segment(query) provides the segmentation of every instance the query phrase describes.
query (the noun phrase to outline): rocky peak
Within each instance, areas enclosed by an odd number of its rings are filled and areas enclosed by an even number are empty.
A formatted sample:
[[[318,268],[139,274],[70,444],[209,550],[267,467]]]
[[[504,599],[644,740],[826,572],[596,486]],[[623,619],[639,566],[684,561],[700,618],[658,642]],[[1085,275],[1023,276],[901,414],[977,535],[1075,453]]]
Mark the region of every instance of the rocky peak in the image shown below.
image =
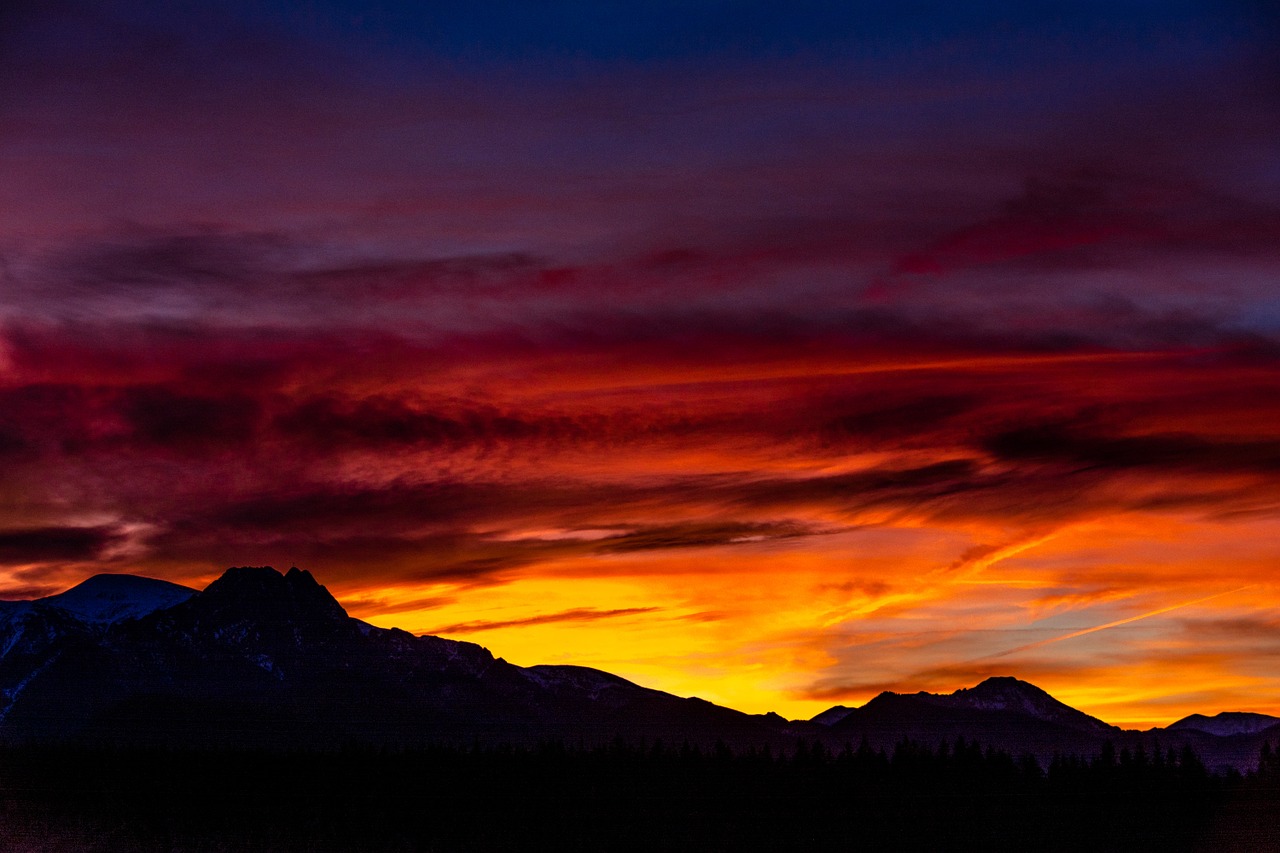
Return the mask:
[[[1007,711],[1021,714],[1081,730],[1101,732],[1111,731],[1113,727],[1059,701],[1041,688],[1013,677],[989,677],[972,688],[961,689],[949,695],[920,694],[937,704],[991,711]]]
[[[235,610],[259,620],[273,621],[306,622],[346,620],[347,614],[324,586],[315,581],[310,572],[293,567],[284,575],[269,566],[259,567],[232,567],[193,600],[203,609],[218,611]]]
[[[269,566],[231,568],[204,590],[180,605],[156,615],[169,626],[166,630],[212,642],[218,646],[252,651],[256,655],[277,659],[279,655],[300,653],[304,649],[332,648],[335,643],[341,644],[359,634],[356,624],[328,591],[307,572],[294,568],[284,575]]]

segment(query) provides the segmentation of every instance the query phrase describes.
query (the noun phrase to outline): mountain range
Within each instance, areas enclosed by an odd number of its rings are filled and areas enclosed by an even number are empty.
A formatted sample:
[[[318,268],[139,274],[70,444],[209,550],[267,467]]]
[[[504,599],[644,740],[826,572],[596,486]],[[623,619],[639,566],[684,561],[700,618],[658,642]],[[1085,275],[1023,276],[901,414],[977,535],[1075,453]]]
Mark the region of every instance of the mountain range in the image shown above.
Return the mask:
[[[71,742],[129,746],[291,748],[332,748],[350,743],[397,747],[444,743],[525,744],[548,740],[589,746],[614,740],[792,748],[798,740],[889,749],[906,737],[931,746],[961,737],[1046,762],[1056,754],[1094,755],[1109,741],[1116,749],[1194,749],[1211,768],[1253,769],[1263,743],[1280,738],[1280,718],[1252,713],[1195,714],[1162,729],[1124,731],[1058,701],[1031,683],[999,676],[950,694],[884,692],[859,708],[835,706],[809,720],[791,721],[774,714],[755,715],[647,688],[600,670],[574,666],[514,666],[476,644],[379,628],[348,616],[333,596],[306,571],[241,566],[229,570],[202,591],[159,580],[123,575],[97,575],[58,595],[30,601],[0,601],[0,743]]]

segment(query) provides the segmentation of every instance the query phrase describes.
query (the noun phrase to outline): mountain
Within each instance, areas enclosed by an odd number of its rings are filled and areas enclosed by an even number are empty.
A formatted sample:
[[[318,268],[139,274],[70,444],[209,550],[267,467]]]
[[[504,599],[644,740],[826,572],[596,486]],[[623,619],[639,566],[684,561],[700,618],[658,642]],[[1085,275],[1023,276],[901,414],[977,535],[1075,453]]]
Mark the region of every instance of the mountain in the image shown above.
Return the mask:
[[[307,572],[294,568],[283,574],[268,567],[233,567],[200,593],[150,580],[104,576],[50,599],[5,603],[0,613],[0,738],[8,742],[64,740],[126,744],[329,748],[348,742],[400,745],[452,742],[531,742],[551,738],[584,743],[606,742],[619,735],[635,739],[754,745],[794,740],[794,726],[776,717],[748,715],[696,699],[683,699],[589,668],[557,666],[517,668],[475,644],[379,628],[349,617],[332,595]]]
[[[973,688],[961,689],[947,696],[921,693],[917,696],[942,707],[980,711],[995,711],[1008,712],[1074,730],[1106,736],[1116,734],[1119,730],[1115,727],[1064,704],[1036,686],[1012,677],[990,677]]]
[[[838,705],[813,718],[813,722],[824,723],[832,736],[854,744],[865,740],[872,748],[890,749],[905,738],[932,745],[962,737],[1002,749],[1014,755],[1032,754],[1045,766],[1057,754],[1098,755],[1108,741],[1117,750],[1142,750],[1148,754],[1190,746],[1211,770],[1254,770],[1263,742],[1280,738],[1279,720],[1265,715],[1228,713],[1212,718],[1195,715],[1165,728],[1156,728],[1143,732],[1122,730],[1060,702],[1036,686],[1012,677],[993,677],[973,687],[947,694],[917,693],[913,694],[881,693],[859,709]]]
[[[809,722],[825,726],[831,726],[843,719],[857,709],[842,705],[836,705],[821,712],[810,719]]]
[[[50,741],[162,746],[208,746],[330,749],[349,743],[396,747],[444,743],[528,744],[550,739],[587,746],[615,740],[792,749],[800,738],[836,748],[863,743],[890,751],[905,738],[930,746],[962,738],[1048,763],[1055,754],[1097,755],[1109,740],[1117,750],[1162,751],[1189,745],[1213,768],[1253,769],[1263,742],[1280,736],[1279,719],[1259,714],[1193,715],[1165,729],[1126,732],[1062,703],[1036,686],[1012,677],[996,677],[949,694],[883,692],[861,707],[835,706],[807,721],[788,721],[774,714],[754,715],[640,686],[610,673],[579,666],[514,666],[479,645],[373,626],[351,617],[308,571],[239,566],[228,570],[201,592],[161,581],[121,575],[98,575],[64,593],[32,601],[0,602],[0,742]]]
[[[1280,724],[1280,718],[1264,714],[1243,712],[1223,712],[1211,717],[1198,714],[1194,714],[1177,721],[1169,726],[1169,730],[1191,730],[1217,736],[1227,736],[1260,733],[1272,727]]]
[[[137,618],[183,602],[196,593],[194,589],[161,580],[120,574],[99,574],[62,593],[40,599],[40,603],[63,610],[89,623],[110,624],[124,619]]]
[[[1057,701],[1039,688],[1013,678],[990,678],[976,686],[949,694],[883,692],[858,709],[841,708],[827,727],[832,736],[854,743],[865,741],[874,748],[889,749],[906,738],[930,745],[963,738],[1002,748],[1014,754],[1033,754],[1046,763],[1055,753],[1093,754],[1099,751],[1104,740],[1121,734],[1120,730]]]

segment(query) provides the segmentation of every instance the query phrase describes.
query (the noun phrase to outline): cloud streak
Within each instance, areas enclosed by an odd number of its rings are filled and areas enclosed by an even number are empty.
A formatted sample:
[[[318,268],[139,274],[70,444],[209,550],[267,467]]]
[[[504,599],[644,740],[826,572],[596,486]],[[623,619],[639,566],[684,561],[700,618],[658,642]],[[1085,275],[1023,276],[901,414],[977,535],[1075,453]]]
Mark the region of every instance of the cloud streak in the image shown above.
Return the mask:
[[[433,635],[448,636],[494,630],[513,627],[525,627],[563,622],[581,622],[615,618],[656,612],[662,608],[655,607],[641,607],[604,610],[580,608],[555,613],[541,614],[514,620],[498,621],[477,621],[440,627],[428,632]]]

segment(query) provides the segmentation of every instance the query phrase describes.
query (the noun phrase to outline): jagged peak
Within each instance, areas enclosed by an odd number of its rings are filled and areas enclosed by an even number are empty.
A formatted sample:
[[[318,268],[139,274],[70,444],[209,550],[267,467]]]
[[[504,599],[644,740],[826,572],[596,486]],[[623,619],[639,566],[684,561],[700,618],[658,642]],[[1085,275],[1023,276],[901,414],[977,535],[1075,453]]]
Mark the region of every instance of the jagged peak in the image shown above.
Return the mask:
[[[346,612],[325,587],[317,582],[310,572],[293,567],[284,575],[271,566],[243,566],[229,568],[194,600],[205,606],[235,605],[274,610],[313,617],[347,618]]]
[[[864,704],[862,708],[893,706],[894,703],[903,701],[911,698],[912,694],[902,694],[892,691],[882,691]],[[931,695],[929,694],[913,694],[916,696]]]
[[[1030,697],[1040,700],[1058,701],[1040,687],[1012,676],[993,676],[985,679],[973,687],[957,690],[953,695],[966,694],[972,696],[1013,696]]]
[[[220,585],[235,584],[269,584],[284,580],[286,576],[271,566],[243,566],[229,567],[214,581],[207,587],[206,591]]]
[[[227,568],[221,576],[206,587],[206,592],[215,588],[259,588],[264,589],[301,588],[323,588],[309,571],[291,567],[285,574],[270,566],[240,566]]]

